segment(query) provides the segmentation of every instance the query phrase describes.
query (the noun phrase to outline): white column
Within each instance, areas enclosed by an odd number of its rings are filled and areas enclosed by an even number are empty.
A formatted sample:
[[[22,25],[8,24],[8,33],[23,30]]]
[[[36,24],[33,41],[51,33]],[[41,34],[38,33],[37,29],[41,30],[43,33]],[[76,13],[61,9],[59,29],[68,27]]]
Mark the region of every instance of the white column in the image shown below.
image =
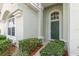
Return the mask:
[[[70,43],[69,41],[70,45],[69,44],[70,47],[70,55],[74,55],[75,56],[79,55],[79,4],[77,3],[71,3],[70,6]]]
[[[70,3],[72,4],[63,4],[63,30],[64,28],[63,33],[63,38],[67,43],[68,50],[68,54],[74,56],[72,55],[76,56],[79,55],[79,4],[75,3],[77,4]]]
[[[39,17],[38,22],[38,38],[44,39],[43,38],[43,8],[40,8],[39,12],[38,13],[38,19]],[[40,5],[40,7],[41,7],[41,6]]]
[[[70,12],[69,8],[69,4],[68,3],[64,3],[63,6],[63,39],[66,43],[68,40],[68,27],[69,23],[68,25],[69,21],[69,15],[70,17],[69,13],[70,15],[69,11]]]
[[[68,51],[68,53],[70,53],[70,49],[69,44],[70,41],[68,40],[70,40],[69,36],[71,35],[69,35],[70,31],[70,27],[69,29],[70,25],[70,5],[68,3],[64,3],[63,6],[63,41],[65,42],[65,46]]]

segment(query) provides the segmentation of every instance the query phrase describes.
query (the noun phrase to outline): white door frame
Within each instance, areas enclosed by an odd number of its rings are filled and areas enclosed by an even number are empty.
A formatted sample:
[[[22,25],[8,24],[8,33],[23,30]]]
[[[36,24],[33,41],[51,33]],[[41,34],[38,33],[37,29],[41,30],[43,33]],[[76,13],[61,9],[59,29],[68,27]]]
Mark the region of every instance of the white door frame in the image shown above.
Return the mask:
[[[49,40],[51,40],[51,13],[56,12],[56,11],[59,12],[59,20],[55,20],[55,21],[59,21],[59,40],[62,40],[61,36],[62,38],[62,32],[64,31],[61,31],[62,27],[61,28],[62,22],[62,14],[60,10],[56,9],[52,10],[49,14]],[[54,22],[53,19],[52,21]]]

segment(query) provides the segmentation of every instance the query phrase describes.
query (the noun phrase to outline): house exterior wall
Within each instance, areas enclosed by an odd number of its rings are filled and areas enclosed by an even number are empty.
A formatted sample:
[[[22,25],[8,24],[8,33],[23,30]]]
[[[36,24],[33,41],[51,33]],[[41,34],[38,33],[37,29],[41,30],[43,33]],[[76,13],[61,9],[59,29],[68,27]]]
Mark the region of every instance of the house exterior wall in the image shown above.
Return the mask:
[[[24,38],[27,38],[25,37],[29,38],[34,37],[38,37],[38,12],[35,11],[28,7],[27,8],[24,15]],[[27,30],[27,31],[26,32],[26,30]]]
[[[39,35],[39,26],[41,23],[39,24],[39,20],[43,18],[39,18],[39,16],[38,15],[42,15],[38,13],[39,12],[39,10],[38,11],[37,10],[35,10],[28,6],[27,4],[26,5],[21,3],[21,4],[7,4],[7,3],[6,4],[3,4],[3,7],[1,11],[2,13],[1,13],[1,21],[4,21],[4,23],[2,23],[3,24],[3,28],[2,29],[5,29],[3,30],[3,34],[6,35],[9,38],[15,41],[15,40],[21,40],[25,38],[32,38],[32,37],[37,37],[38,38]],[[7,26],[8,26],[8,20],[9,20],[8,18],[5,18],[3,20],[4,14],[7,9],[9,11],[9,16],[12,15],[12,14],[16,16],[14,16],[15,17],[16,27],[15,29],[16,32],[15,32],[15,37],[12,36],[10,36],[7,34],[8,32]],[[18,10],[18,9],[21,10],[22,12],[20,12],[20,13],[23,13],[19,16],[18,15],[15,15],[16,13],[19,14],[19,12],[15,10]],[[15,12],[16,11],[16,12]],[[7,15],[6,15],[7,16]],[[0,24],[1,24],[1,23]]]
[[[69,41],[70,53],[69,55],[75,55],[75,56],[79,55],[79,4],[78,3],[74,4],[76,3],[71,3],[70,6],[70,40]]]
[[[19,16],[16,16],[15,23],[16,21],[16,39],[19,40],[23,39],[23,15]]]
[[[3,29],[4,25],[3,27],[3,22],[0,21],[0,34],[4,35],[4,27]]]
[[[63,8],[62,4],[55,4],[57,5],[53,5],[48,7],[44,9],[43,14],[43,23],[44,21],[43,26],[43,33],[45,34],[43,34],[45,38],[43,39],[49,40],[50,38],[49,34],[50,34],[49,30],[50,31],[49,27],[50,29],[49,24],[50,26],[49,21],[50,20],[49,17],[50,12],[52,12],[54,10],[60,10],[61,11],[61,15],[63,15]],[[63,32],[60,34],[63,35]],[[62,20],[63,20],[62,16],[61,19]],[[63,39],[63,37],[60,38]],[[62,21],[62,23],[63,23],[63,22]],[[63,29],[63,26],[62,27]],[[61,31],[62,31],[62,30],[61,29]]]
[[[24,38],[29,38],[38,37],[38,12],[32,9],[28,6],[23,4],[19,4],[20,7],[23,11],[23,38],[26,39]]]
[[[1,21],[0,25],[1,23],[4,25],[0,27],[3,27],[1,31],[4,32],[3,35],[7,35],[6,36],[14,41],[21,39],[24,39],[22,38],[23,36],[23,16],[20,16],[20,17],[16,15],[14,15],[15,19],[15,26],[16,24],[15,32],[15,36],[12,36],[8,35],[8,22],[9,18],[2,18],[8,15],[9,17],[10,16],[17,12],[16,10],[17,10],[21,7],[18,7],[18,4],[12,4],[14,3],[10,4],[12,3],[8,4],[10,3],[7,3],[3,4],[3,7],[1,11],[1,15],[0,20]],[[4,15],[6,11],[9,11],[9,15],[8,14],[4,16]],[[3,21],[3,23],[1,22]],[[15,11],[16,11],[16,12],[15,13]]]

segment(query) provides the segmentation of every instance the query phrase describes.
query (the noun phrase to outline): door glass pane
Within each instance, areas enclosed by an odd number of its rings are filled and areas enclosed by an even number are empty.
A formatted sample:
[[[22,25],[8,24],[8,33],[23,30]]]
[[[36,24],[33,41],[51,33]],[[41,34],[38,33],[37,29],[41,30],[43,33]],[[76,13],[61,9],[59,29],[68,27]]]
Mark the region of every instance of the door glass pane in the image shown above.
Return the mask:
[[[56,22],[51,22],[51,39],[59,39],[59,21],[54,21]]]

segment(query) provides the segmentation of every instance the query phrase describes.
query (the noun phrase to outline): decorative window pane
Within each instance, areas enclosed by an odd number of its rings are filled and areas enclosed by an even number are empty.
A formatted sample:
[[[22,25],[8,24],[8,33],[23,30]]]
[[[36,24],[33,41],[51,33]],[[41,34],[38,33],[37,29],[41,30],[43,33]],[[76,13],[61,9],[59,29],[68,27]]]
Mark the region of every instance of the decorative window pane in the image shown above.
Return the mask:
[[[54,20],[59,19],[59,12],[53,12],[51,15],[51,20]]]
[[[55,15],[54,17],[54,21],[56,19]]]
[[[59,16],[57,16],[57,19],[59,19]]]
[[[53,16],[53,13],[50,15]]]
[[[51,21],[53,18],[54,17],[51,17]]]

